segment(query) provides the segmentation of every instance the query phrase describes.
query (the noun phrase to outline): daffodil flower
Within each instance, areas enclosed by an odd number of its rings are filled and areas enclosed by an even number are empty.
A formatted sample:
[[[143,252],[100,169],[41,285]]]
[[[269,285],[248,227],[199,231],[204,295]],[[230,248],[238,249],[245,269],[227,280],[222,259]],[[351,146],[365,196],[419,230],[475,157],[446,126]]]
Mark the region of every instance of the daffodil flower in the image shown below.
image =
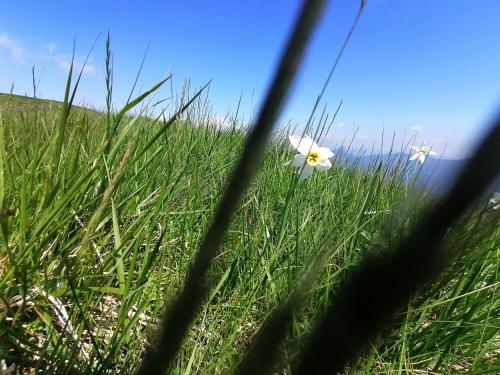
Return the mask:
[[[321,171],[328,170],[332,165],[329,159],[335,155],[328,147],[319,147],[317,143],[313,139],[308,136],[301,137],[296,135],[290,135],[289,138],[291,145],[299,152],[290,161],[285,164],[300,168],[299,173],[299,178],[304,179],[310,176],[315,168],[316,169]]]
[[[416,146],[412,146],[412,148],[415,152],[416,153],[412,155],[410,159],[411,161],[416,160],[423,164],[428,155],[435,156],[438,154],[435,152],[431,151],[432,146],[431,145],[427,146],[423,144],[420,147]]]

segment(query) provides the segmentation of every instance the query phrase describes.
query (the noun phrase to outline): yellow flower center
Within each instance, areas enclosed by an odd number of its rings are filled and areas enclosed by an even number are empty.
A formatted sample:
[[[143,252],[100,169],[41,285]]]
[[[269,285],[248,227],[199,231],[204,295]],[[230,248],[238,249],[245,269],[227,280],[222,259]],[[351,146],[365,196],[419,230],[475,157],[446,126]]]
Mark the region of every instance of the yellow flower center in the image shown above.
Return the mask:
[[[307,163],[312,166],[315,166],[319,164],[320,160],[320,156],[319,152],[315,151],[312,151],[308,153],[307,158]]]

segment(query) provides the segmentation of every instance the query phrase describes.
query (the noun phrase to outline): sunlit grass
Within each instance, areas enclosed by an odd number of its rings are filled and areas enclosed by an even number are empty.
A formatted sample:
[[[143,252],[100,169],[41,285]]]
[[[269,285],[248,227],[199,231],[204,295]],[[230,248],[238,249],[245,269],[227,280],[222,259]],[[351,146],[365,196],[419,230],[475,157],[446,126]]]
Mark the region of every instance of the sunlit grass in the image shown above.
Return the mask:
[[[68,98],[57,110],[31,110],[35,102],[2,96],[0,133],[2,226],[0,264],[0,356],[5,366],[49,372],[133,372],[151,336],[165,300],[172,299],[182,285],[189,264],[216,207],[230,172],[241,152],[247,124],[236,123],[231,129],[220,130],[204,99],[184,93],[184,106],[170,116],[153,117],[151,108],[145,107],[138,117],[124,114],[142,101],[144,95],[110,117],[105,113],[72,109]],[[332,158],[333,168],[298,182],[295,168],[282,166],[294,155],[285,130],[276,133],[257,176],[241,202],[219,255],[211,266],[210,275],[216,285],[183,346],[172,373],[227,373],[237,364],[267,315],[290,295],[313,264],[318,268],[304,305],[297,312],[282,355],[281,364],[286,371],[311,323],[327,306],[333,292],[346,272],[364,255],[412,225],[412,217],[418,217],[417,205],[408,205],[408,197],[416,194],[374,154],[373,167],[365,171],[343,162],[346,151]],[[459,246],[463,253],[434,285],[423,292],[349,371],[353,373],[462,373],[491,373],[498,371],[499,329],[498,266],[500,232],[481,237],[481,229],[489,219],[488,213],[480,217],[473,213],[448,235],[448,246]],[[431,198],[419,195],[409,200],[424,207]],[[414,171],[405,156],[392,162]]]

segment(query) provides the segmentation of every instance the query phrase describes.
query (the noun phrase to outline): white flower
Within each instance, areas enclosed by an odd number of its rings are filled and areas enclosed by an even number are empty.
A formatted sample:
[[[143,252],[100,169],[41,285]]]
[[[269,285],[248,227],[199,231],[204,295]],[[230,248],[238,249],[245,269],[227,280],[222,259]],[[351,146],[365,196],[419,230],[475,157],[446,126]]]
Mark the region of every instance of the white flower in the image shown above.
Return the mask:
[[[500,209],[500,193],[496,192],[495,192],[493,196],[489,201],[489,208],[496,210]]]
[[[328,147],[319,147],[315,141],[308,136],[301,137],[296,135],[290,135],[289,138],[291,144],[298,152],[293,159],[286,163],[285,165],[291,165],[295,167],[301,168],[299,172],[299,178],[304,179],[311,175],[314,169],[321,170],[321,171],[329,169],[332,165],[329,159],[335,155]]]
[[[431,151],[432,146],[431,145],[427,146],[423,143],[420,147],[416,146],[412,146],[412,148],[415,152],[415,154],[411,156],[410,160],[414,160],[418,159],[419,162],[423,164],[427,156],[432,155],[430,156],[435,156],[438,154],[435,152]]]

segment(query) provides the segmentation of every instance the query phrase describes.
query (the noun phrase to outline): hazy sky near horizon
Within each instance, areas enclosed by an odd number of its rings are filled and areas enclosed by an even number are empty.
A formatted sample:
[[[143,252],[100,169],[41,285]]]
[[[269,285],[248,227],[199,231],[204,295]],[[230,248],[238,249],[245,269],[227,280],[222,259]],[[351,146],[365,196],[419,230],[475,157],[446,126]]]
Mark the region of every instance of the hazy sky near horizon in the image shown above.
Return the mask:
[[[258,107],[272,77],[286,39],[302,1],[133,1],[115,2],[97,1],[45,2],[29,1],[4,1],[0,13],[0,92],[8,92],[14,82],[14,93],[32,95],[31,69],[35,65],[39,97],[62,99],[74,38],[76,38],[76,62],[80,67],[94,39],[101,34],[86,66],[77,100],[102,108],[105,101],[105,34],[110,31],[114,62],[114,104],[119,107],[127,99],[146,48],[151,43],[137,88],[144,91],[171,72],[174,76],[174,90],[179,91],[184,79],[189,76],[193,90],[211,79],[210,98],[216,111],[222,116],[230,109],[234,110],[241,93],[243,101],[243,113],[248,119],[253,107]],[[343,104],[328,140],[331,146],[352,134],[354,127],[359,127],[356,145],[379,145],[383,128],[387,144],[395,131],[398,138],[417,133],[417,142],[425,141],[450,158],[465,157],[500,106],[500,24],[497,19],[500,12],[500,0],[473,1],[463,0],[368,0],[364,13],[326,93],[323,104],[332,115],[341,99]],[[304,63],[279,123],[284,124],[290,119],[295,123],[304,124],[339,49],[357,12],[359,2],[354,0],[331,1],[308,50]],[[161,91],[163,98],[171,95],[169,86]]]

